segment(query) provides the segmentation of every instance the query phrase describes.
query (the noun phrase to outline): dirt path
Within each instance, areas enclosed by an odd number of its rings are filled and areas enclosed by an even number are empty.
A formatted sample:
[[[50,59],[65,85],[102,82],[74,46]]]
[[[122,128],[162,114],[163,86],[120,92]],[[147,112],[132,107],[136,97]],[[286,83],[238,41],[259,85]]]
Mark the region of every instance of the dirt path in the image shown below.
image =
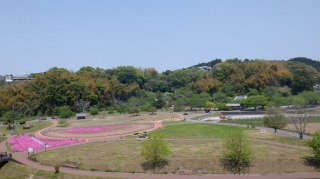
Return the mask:
[[[41,134],[42,132],[49,129],[54,127],[58,125],[58,121],[56,120],[52,120],[49,122],[53,123],[51,126],[47,127],[35,132],[35,136],[41,138],[46,138],[51,139],[54,137],[45,136]]]

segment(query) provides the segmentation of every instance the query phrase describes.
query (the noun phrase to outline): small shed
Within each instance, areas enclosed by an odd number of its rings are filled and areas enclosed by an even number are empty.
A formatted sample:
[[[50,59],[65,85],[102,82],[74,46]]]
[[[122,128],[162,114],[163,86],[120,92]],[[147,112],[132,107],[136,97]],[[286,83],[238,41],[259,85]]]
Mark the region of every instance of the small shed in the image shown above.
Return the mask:
[[[76,115],[76,119],[86,119],[86,113],[79,113],[77,114]]]

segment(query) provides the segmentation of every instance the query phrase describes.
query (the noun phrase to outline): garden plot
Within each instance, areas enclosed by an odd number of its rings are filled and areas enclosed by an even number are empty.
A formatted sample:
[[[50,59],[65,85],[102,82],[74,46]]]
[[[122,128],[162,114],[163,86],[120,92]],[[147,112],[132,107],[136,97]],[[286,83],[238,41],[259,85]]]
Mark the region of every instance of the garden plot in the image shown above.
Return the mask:
[[[67,139],[55,139],[37,138],[31,137],[28,135],[20,135],[15,137],[14,137],[9,140],[9,143],[12,149],[12,150],[20,152],[27,151],[29,147],[30,148],[34,148],[32,149],[36,151],[41,150],[42,150],[59,147],[62,146],[69,145],[73,144],[86,142],[86,140],[77,139],[73,140]]]
[[[136,132],[146,131],[155,128],[155,125],[151,123],[147,124],[125,124],[113,125],[99,126],[81,127],[62,129],[50,129],[42,132],[41,134],[45,136],[56,138],[74,138],[78,139],[83,138],[89,139],[87,138],[113,137],[132,134]]]

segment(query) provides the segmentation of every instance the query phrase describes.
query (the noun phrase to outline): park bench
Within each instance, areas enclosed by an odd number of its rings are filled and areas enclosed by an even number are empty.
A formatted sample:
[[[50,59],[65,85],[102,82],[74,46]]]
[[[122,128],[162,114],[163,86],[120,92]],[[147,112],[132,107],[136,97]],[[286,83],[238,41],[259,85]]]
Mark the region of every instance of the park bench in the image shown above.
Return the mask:
[[[73,168],[77,168],[79,164],[76,162],[72,162],[68,160],[67,160],[61,164],[63,167]]]
[[[31,124],[25,124],[24,126],[23,124],[23,129],[29,129],[33,127],[33,125]]]

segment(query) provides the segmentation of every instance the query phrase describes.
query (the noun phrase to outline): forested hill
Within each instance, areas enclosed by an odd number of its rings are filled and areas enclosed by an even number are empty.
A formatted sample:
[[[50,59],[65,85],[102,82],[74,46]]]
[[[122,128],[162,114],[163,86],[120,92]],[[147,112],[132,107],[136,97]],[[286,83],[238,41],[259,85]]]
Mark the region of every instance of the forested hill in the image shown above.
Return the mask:
[[[186,69],[170,70],[160,73],[153,68],[142,69],[131,66],[122,66],[111,69],[94,68],[89,66],[83,67],[76,72],[68,71],[67,69],[55,67],[42,74],[37,74],[34,79],[28,82],[19,82],[6,85],[0,85],[0,117],[9,115],[8,112],[13,111],[17,112],[22,115],[46,115],[59,114],[67,108],[69,108],[74,112],[81,112],[83,109],[96,108],[103,110],[123,112],[127,112],[131,109],[137,108],[142,111],[147,111],[151,108],[162,109],[167,109],[171,106],[175,106],[174,110],[178,111],[190,107],[204,107],[208,104],[219,109],[225,109],[225,104],[233,99],[237,95],[257,96],[258,101],[264,101],[263,104],[270,103],[275,103],[280,104],[279,100],[283,97],[285,102],[290,102],[289,97],[292,95],[301,94],[305,91],[312,91],[315,84],[319,82],[320,76],[318,71],[310,65],[294,61],[243,60],[235,59],[230,59],[223,61],[217,59],[210,62],[200,64]],[[198,67],[204,65],[209,66],[208,70],[203,70]],[[311,95],[314,104],[314,100],[318,95]]]
[[[308,59],[310,58],[300,57],[295,57],[297,58],[293,58],[288,61],[293,61],[303,63],[311,66],[317,70],[319,73],[320,71],[320,62],[316,60]]]
[[[213,60],[209,62],[205,63],[204,61],[204,63],[200,63],[196,65],[192,66],[193,67],[200,67],[205,66],[212,67],[217,64],[222,62],[222,60],[220,59],[216,59],[214,60]]]

